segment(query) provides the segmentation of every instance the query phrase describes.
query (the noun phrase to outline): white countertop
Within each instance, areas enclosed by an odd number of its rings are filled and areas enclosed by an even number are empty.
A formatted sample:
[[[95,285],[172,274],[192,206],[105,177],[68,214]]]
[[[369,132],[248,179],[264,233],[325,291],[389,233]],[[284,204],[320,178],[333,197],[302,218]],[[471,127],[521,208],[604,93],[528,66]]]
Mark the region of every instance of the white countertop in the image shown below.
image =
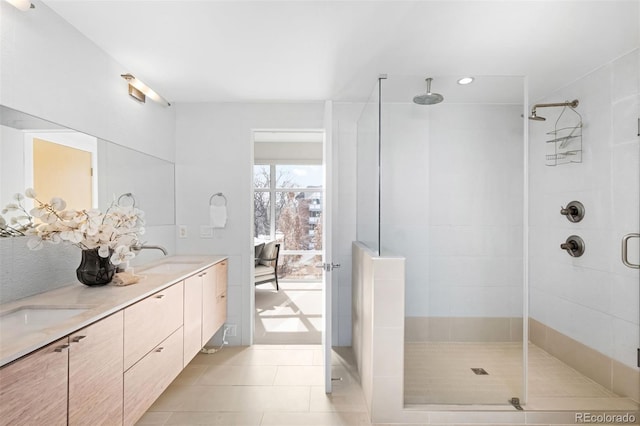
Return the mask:
[[[79,307],[88,309],[68,319],[51,326],[8,339],[4,339],[0,330],[0,367],[80,329],[174,284],[227,258],[223,256],[188,256],[171,256],[152,263],[135,267],[135,274],[145,277],[138,283],[126,286],[114,286],[110,284],[97,287],[91,287],[75,282],[67,286],[35,295],[12,302],[0,305],[0,315],[28,306],[63,306],[67,308]],[[145,271],[166,263],[178,263],[180,262],[189,263],[188,268],[175,272],[165,272],[145,273]]]

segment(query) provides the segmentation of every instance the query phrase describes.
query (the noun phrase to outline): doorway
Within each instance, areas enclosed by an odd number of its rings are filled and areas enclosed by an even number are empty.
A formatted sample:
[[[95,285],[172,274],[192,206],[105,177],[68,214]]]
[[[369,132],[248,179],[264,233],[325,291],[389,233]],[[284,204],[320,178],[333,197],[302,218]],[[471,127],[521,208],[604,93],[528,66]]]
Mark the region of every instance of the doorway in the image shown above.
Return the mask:
[[[274,131],[254,131],[253,199],[254,203],[253,231],[257,272],[262,264],[276,266],[273,261],[263,262],[263,258],[273,258],[260,252],[278,243],[276,279],[255,285],[254,344],[318,344],[322,343],[323,317],[322,263],[323,259],[323,216],[325,195],[324,180],[323,151],[324,130],[292,131],[282,130]]]
[[[25,134],[25,187],[31,187],[35,189],[40,199],[48,201],[53,197],[59,197],[65,200],[67,208],[79,210],[98,207],[97,158],[97,138],[76,132],[31,132]]]

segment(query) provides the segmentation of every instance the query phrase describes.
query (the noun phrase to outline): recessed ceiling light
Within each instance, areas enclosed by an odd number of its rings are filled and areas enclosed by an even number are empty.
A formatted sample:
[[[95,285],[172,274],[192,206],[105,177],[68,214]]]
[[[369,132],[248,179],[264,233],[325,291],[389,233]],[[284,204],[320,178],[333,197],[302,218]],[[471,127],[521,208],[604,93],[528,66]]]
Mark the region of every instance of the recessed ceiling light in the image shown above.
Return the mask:
[[[471,83],[475,80],[474,79],[473,77],[463,77],[458,80],[457,83],[461,85],[466,85]]]

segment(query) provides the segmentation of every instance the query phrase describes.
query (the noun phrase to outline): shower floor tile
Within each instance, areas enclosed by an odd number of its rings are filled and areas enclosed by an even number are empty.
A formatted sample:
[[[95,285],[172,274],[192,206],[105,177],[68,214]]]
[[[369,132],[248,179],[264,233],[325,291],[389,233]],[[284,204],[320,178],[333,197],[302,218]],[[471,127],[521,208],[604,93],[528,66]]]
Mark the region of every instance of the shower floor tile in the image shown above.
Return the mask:
[[[522,364],[522,345],[518,343],[464,343],[442,342],[406,342],[405,347],[405,405],[422,404],[493,404],[505,406],[512,397],[522,398],[523,369]],[[528,356],[529,366],[529,400],[524,410],[571,410],[580,409],[623,410],[636,410],[639,406],[628,398],[622,398],[530,343]],[[488,375],[475,375],[471,368],[484,368]]]

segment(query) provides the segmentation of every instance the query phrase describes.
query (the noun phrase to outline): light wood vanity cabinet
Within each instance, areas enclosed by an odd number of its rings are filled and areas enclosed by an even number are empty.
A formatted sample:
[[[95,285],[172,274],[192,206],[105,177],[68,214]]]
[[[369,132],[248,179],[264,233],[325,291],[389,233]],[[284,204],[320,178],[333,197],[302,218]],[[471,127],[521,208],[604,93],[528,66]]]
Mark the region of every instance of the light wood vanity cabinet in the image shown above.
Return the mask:
[[[0,369],[0,425],[6,425],[63,425],[67,425],[68,339],[66,337],[51,344]]]
[[[183,328],[181,327],[151,350],[148,354],[124,373],[124,425],[134,425],[140,418],[183,369]]]
[[[202,289],[202,300],[203,306],[202,323],[202,346],[204,346],[224,323],[226,320],[227,302],[227,261],[225,260],[214,265],[206,270],[206,274],[203,276]]]
[[[202,314],[203,310],[202,293],[202,273],[197,274],[184,280],[184,323],[183,327],[184,333],[184,342],[183,365],[185,367],[192,360],[202,347]]]
[[[180,282],[155,293],[70,335],[0,368],[0,426],[7,425],[132,425],[139,419],[189,362],[226,321],[227,265],[226,259]]]
[[[122,425],[123,386],[123,312],[119,311],[69,336],[69,362],[68,413],[69,425]]]
[[[38,424],[57,425],[122,425],[123,371],[123,312],[119,312],[18,360],[0,370],[0,424],[15,425],[21,424],[30,425]]]
[[[124,309],[124,367],[126,371],[183,324],[183,283],[180,282],[154,294]]]

